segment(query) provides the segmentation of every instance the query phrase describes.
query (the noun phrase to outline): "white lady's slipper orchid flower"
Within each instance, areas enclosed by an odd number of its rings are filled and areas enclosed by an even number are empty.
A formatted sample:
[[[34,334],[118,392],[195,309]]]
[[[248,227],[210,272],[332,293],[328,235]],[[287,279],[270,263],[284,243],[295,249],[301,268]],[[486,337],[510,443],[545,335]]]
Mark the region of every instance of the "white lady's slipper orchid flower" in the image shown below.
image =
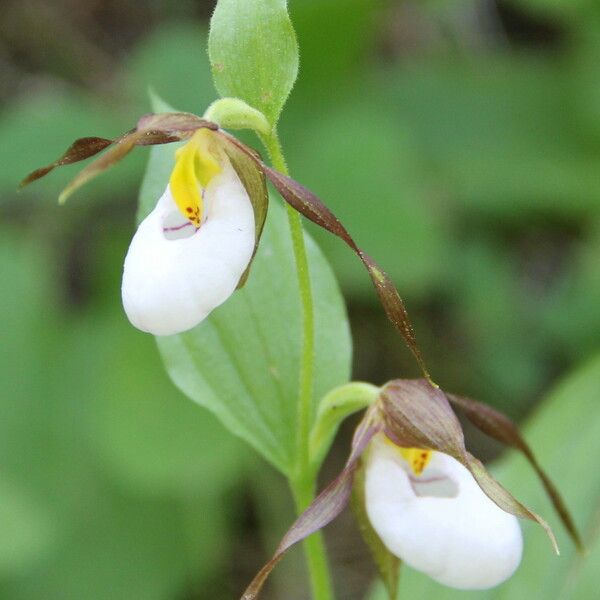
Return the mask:
[[[248,193],[225,155],[214,147],[211,130],[201,129],[177,152],[177,159],[167,188],[154,209],[139,226],[132,240],[125,260],[122,284],[123,305],[130,322],[139,329],[157,335],[171,335],[193,328],[234,292],[253,255],[255,240],[254,212]]]
[[[467,469],[451,456],[442,453],[412,448],[400,448],[380,434],[371,442],[366,461],[365,484],[365,501],[367,514],[373,528],[389,551],[415,569],[423,572],[441,584],[460,589],[484,589],[494,587],[509,578],[519,565],[522,554],[522,535],[517,519],[501,509],[485,495]]]

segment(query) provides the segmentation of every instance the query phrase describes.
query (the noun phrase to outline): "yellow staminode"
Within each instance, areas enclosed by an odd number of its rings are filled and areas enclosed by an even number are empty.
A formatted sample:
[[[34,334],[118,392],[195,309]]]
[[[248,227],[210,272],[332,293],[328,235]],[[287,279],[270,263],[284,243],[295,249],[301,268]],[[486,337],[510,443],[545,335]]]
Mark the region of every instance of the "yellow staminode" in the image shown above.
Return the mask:
[[[176,163],[171,175],[169,183],[172,195],[182,215],[198,228],[202,222],[203,212],[203,191],[214,176],[221,172],[221,168],[211,147],[211,132],[204,129],[197,131],[187,143],[176,152]]]
[[[417,448],[407,448],[396,445],[393,441],[386,437],[383,440],[401,454],[401,455],[408,463],[411,469],[415,475],[420,476],[430,461],[433,453],[432,450]]]
[[[415,475],[420,476],[431,459],[432,451],[418,448],[399,448],[400,452],[405,460],[408,462]]]

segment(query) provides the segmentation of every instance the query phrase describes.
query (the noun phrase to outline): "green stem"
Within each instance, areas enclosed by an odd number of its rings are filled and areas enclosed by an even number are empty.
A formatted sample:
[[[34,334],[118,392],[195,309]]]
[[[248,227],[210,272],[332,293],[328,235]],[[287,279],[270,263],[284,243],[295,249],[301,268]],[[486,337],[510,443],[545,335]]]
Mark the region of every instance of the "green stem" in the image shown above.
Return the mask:
[[[309,439],[311,422],[314,369],[314,313],[308,262],[305,245],[301,217],[291,206],[286,205],[288,220],[296,266],[303,320],[303,330],[297,415],[298,420],[296,477],[301,479],[308,470],[310,461],[309,456]],[[287,175],[288,171],[276,131],[272,135],[264,139],[265,144],[269,152],[273,166],[282,173]]]
[[[323,537],[320,531],[313,534],[304,540],[303,546],[309,573],[312,593],[314,600],[334,600],[334,594]],[[296,506],[297,513],[301,514],[312,501],[315,495],[316,482],[314,477],[310,476],[303,480],[289,481]]]
[[[297,439],[298,475],[305,472],[309,463],[309,439],[311,420],[314,371],[314,312],[308,261],[307,257],[301,218],[300,214],[290,206],[286,204],[288,222],[291,235],[298,280],[303,319],[303,341],[300,371],[298,406],[298,435]],[[287,175],[288,171],[276,133],[272,138],[275,142],[270,150],[273,166],[281,172]]]
[[[297,405],[297,424],[296,454],[297,460],[294,476],[289,480],[296,505],[297,511],[300,515],[315,497],[316,475],[311,467],[309,444],[312,415],[312,404],[314,373],[314,347],[315,343],[314,324],[314,311],[308,262],[301,217],[291,206],[286,205],[288,221],[291,236],[297,274],[303,320],[302,347]],[[314,600],[330,600],[334,598],[322,535],[318,532],[305,539],[304,548],[309,571],[313,596]],[[273,167],[288,176],[288,170],[276,130],[269,135],[261,138],[270,156]]]

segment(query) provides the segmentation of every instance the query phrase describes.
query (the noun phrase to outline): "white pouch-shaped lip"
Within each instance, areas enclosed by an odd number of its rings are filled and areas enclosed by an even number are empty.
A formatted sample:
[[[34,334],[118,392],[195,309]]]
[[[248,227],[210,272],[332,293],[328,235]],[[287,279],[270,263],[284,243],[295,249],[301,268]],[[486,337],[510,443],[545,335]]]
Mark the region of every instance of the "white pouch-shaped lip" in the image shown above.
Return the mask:
[[[215,308],[227,300],[234,291],[253,254],[255,238],[254,212],[249,196],[233,168],[226,161],[221,172],[213,177],[203,193],[204,209],[203,221],[198,229],[180,213],[168,186],[154,209],[139,226],[132,240],[125,260],[122,284],[122,298],[125,311],[131,323],[140,330],[161,336],[180,333],[195,327]]]
[[[438,452],[433,452],[431,459],[420,476],[414,474],[398,449],[379,435],[371,442],[366,459],[365,490],[366,509],[370,522],[388,550],[412,567],[423,572],[444,585],[461,589],[486,589],[498,585],[510,577],[519,565],[522,554],[522,537],[518,520],[501,509],[485,495],[467,469],[452,457]]]

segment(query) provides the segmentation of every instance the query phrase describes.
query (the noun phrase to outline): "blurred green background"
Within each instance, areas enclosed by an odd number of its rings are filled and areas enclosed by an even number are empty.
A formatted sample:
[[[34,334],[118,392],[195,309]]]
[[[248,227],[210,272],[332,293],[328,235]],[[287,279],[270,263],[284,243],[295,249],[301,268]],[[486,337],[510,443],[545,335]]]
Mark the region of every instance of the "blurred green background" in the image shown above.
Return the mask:
[[[535,529],[525,526],[528,551],[517,577],[491,594],[467,594],[473,598],[595,598],[600,584],[600,555],[595,542],[600,529],[600,408],[600,6],[595,0],[289,0],[301,50],[301,74],[281,122],[281,134],[293,175],[321,195],[365,248],[391,273],[408,305],[431,370],[446,388],[489,402],[524,422],[545,466],[561,487],[592,550],[586,564],[576,557],[560,531],[564,554],[556,560]],[[146,156],[141,149],[59,209],[56,194],[75,171],[68,168],[18,194],[14,191],[22,175],[58,156],[74,138],[84,135],[114,136],[131,127],[139,114],[149,111],[148,90],[153,89],[174,107],[200,113],[215,98],[205,48],[212,1],[56,0],[3,0],[0,6],[0,254],[2,330],[0,340],[0,592],[1,600],[190,600],[235,598],[266,558],[292,517],[291,503],[280,477],[220,427],[213,417],[177,392],[162,370],[153,339],[130,328],[121,310],[119,290],[122,260],[133,231],[137,192]],[[355,344],[354,377],[376,382],[417,375],[412,361],[380,311],[368,279],[353,255],[337,240],[314,232],[339,276],[348,304]],[[325,531],[340,599],[364,598],[375,574],[348,513]],[[546,516],[549,506],[519,458],[505,454],[495,468],[512,490]],[[306,599],[302,554],[296,550],[275,572],[265,598]],[[455,598],[406,570],[402,598]],[[323,472],[324,481],[338,469],[348,446],[351,423],[345,426]],[[490,460],[500,448],[469,431],[472,448]]]

